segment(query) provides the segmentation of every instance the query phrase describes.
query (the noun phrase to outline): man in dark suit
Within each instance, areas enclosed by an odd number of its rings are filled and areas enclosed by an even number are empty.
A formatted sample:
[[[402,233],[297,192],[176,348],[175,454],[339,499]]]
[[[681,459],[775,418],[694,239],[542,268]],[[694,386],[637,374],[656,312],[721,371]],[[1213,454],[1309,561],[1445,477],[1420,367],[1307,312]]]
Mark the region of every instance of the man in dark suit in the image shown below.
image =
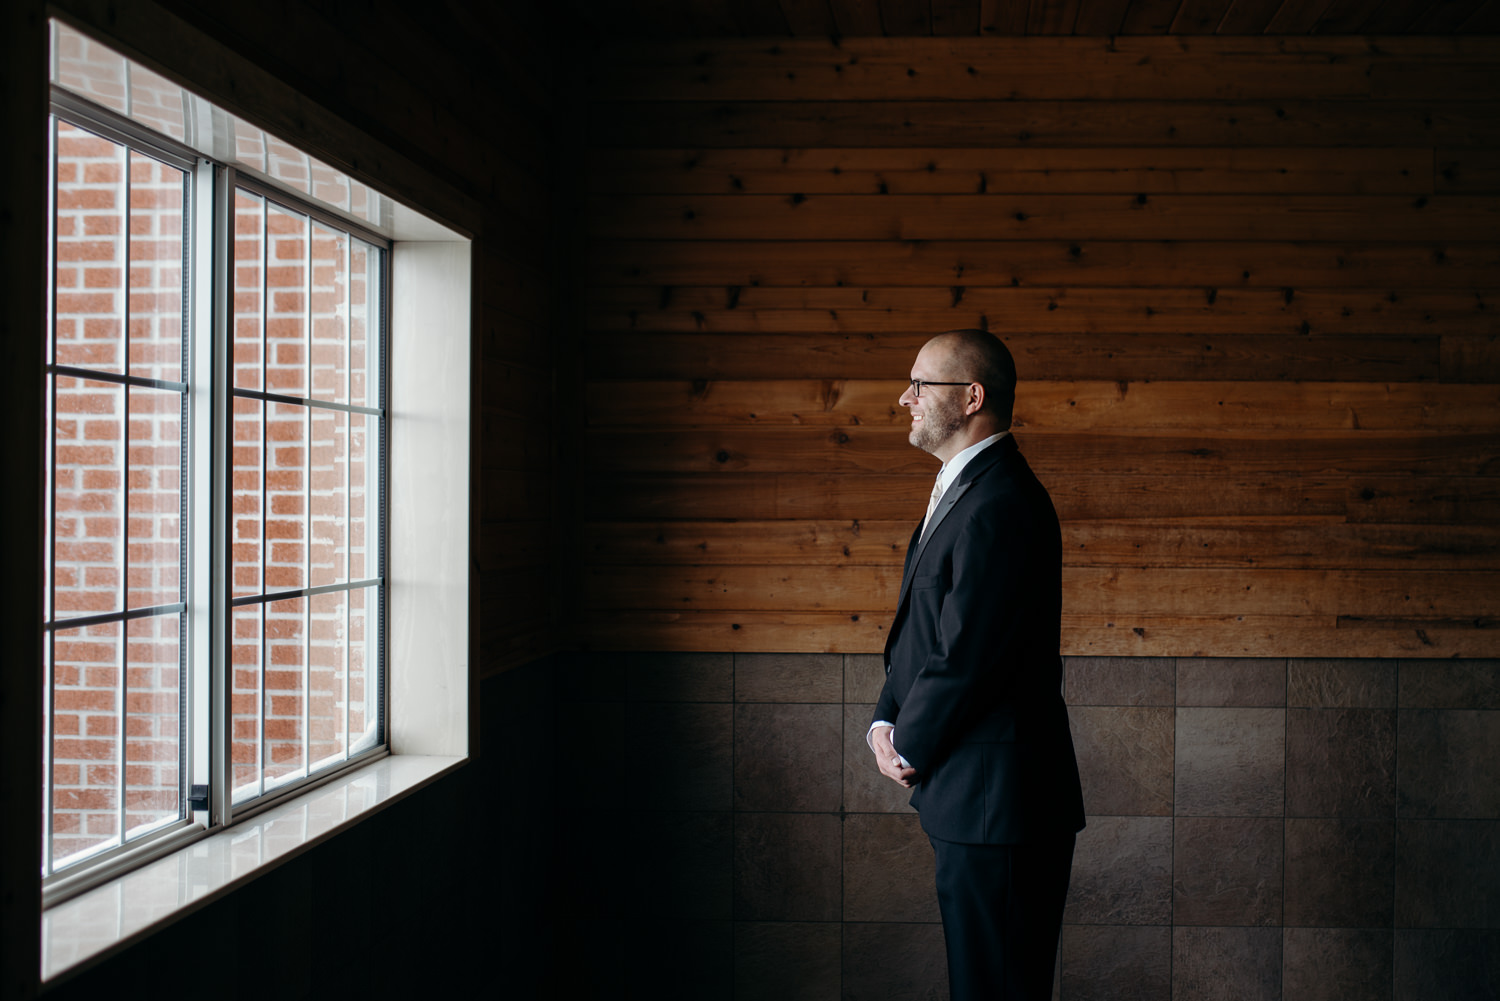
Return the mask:
[[[1067,713],[1060,691],[1061,544],[1058,520],[1048,495],[1019,452],[1009,430],[1016,378],[1013,360],[1001,340],[982,330],[959,330],[937,335],[920,350],[900,402],[911,411],[910,442],[944,461],[927,514],[908,547],[897,611],[885,646],[886,678],[867,739],[882,773],[913,791],[911,801],[935,850],[937,888],[947,950],[951,996],[955,1001],[1046,1000],[1051,997],[1054,963],[1076,832],[1084,826],[1082,798]]]

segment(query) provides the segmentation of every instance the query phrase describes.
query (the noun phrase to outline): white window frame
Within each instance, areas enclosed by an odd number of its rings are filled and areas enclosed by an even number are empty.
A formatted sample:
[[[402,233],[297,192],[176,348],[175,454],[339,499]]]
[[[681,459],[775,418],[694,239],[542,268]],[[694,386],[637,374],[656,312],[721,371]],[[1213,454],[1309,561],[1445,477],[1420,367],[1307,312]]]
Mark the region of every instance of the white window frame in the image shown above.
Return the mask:
[[[208,330],[222,358],[229,337],[229,257],[235,177],[240,171],[312,215],[373,243],[386,242],[385,450],[384,649],[383,657],[384,744],[347,763],[234,808],[228,770],[228,690],[224,680],[227,554],[227,448],[212,449],[218,434],[196,433],[190,443],[190,513],[199,529],[190,529],[189,663],[189,716],[211,721],[183,731],[195,766],[183,783],[211,785],[210,803],[161,837],[101,854],[101,862],[51,881],[44,891],[42,978],[50,979],[103,957],[154,927],[198,906],[445,774],[467,760],[474,673],[470,665],[471,253],[469,238],[399,203],[384,201],[385,214],[375,228],[311,203],[243,165],[205,155],[205,148],[226,149],[225,136],[203,135],[195,150],[55,87],[54,104],[94,122],[113,124],[136,142],[173,151],[194,161],[194,267],[211,277],[212,292],[189,297],[191,428],[228,429],[228,363],[215,372],[202,343]],[[217,783],[198,766],[224,770]],[[248,841],[259,846],[252,860],[242,850]],[[220,566],[204,571],[208,549]],[[226,484],[215,498],[214,482]]]

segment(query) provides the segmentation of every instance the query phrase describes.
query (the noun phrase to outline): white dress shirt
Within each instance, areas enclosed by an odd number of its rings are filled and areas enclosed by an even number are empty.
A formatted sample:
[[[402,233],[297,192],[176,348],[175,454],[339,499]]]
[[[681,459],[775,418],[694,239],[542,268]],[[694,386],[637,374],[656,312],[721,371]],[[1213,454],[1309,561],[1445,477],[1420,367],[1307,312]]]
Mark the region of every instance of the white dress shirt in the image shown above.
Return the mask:
[[[937,477],[937,481],[943,494],[951,487],[967,464],[986,448],[1010,434],[1008,430],[986,438],[964,449],[943,465]],[[871,725],[866,735],[867,743],[873,751],[873,744],[871,739],[874,729],[881,727],[892,727],[891,739],[894,747],[895,732],[893,723],[883,720],[876,720]],[[911,765],[897,750],[897,757],[903,769]]]

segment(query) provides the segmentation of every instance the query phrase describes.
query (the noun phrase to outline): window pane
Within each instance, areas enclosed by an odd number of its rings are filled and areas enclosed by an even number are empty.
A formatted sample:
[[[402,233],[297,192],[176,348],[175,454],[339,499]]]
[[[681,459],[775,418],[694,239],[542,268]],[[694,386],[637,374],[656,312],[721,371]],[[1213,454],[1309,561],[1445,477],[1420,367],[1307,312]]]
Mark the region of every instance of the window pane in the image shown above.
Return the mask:
[[[86,96],[99,105],[121,113],[127,113],[126,60],[119,54],[63,25],[56,25],[57,82],[75,92]]]
[[[44,468],[49,478],[44,489],[43,529],[45,557],[43,563],[43,622],[51,622],[56,616],[55,607],[56,589],[53,544],[57,527],[54,504],[59,488],[75,492],[78,477],[75,471],[68,471],[63,478],[65,482],[59,483],[54,451],[57,445],[55,404],[57,379],[49,372],[44,379],[44,428],[49,429],[44,446]]]
[[[376,636],[381,588],[371,587],[348,591],[349,622],[348,627],[348,690],[350,755],[355,754],[377,745],[381,739],[378,729],[380,714],[375,710],[380,694],[376,678],[372,639]]]
[[[349,495],[347,574],[349,580],[365,580],[376,576],[379,564],[371,546],[377,541],[378,462],[379,446],[377,430],[380,424],[379,418],[358,414],[350,414],[350,422],[348,471]]]
[[[53,636],[52,725],[52,851],[55,866],[60,867],[72,857],[106,848],[118,842],[118,790],[119,786],[122,629],[119,621],[76,629],[57,629]]]
[[[264,654],[266,661],[264,676],[264,776],[268,785],[303,774],[306,749],[304,719],[306,708],[307,633],[306,628],[307,598],[296,598],[265,603],[264,638]]]
[[[289,144],[270,135],[265,135],[265,144],[267,155],[267,173],[285,185],[307,195],[311,191],[310,174],[310,157]]]
[[[315,159],[310,159],[311,181],[311,196],[329,205],[350,210],[350,190],[351,182],[348,176]]]
[[[235,203],[233,261],[233,368],[231,385],[236,388],[259,389],[263,387],[262,357],[264,316],[263,303],[264,199],[237,189]]]
[[[183,92],[177,85],[135,63],[130,63],[128,69],[130,81],[130,117],[181,142],[186,138]]]
[[[325,401],[348,402],[348,350],[347,307],[349,238],[317,223],[312,225],[312,268],[313,282],[311,327],[312,331],[312,398]]]
[[[54,300],[55,360],[60,364],[88,367],[112,373],[123,373],[124,355],[125,280],[126,148],[59,121],[56,136],[56,256]]]
[[[124,415],[124,386],[66,377],[56,378],[56,410],[54,436],[53,595],[54,615],[59,618],[120,610],[122,597],[123,474],[122,419]]]
[[[347,581],[347,557],[346,536],[348,521],[346,514],[348,465],[347,458],[347,443],[350,415],[342,411],[313,409],[311,413],[312,434],[309,472],[311,480],[311,547],[309,553],[311,587]]]
[[[308,586],[306,570],[307,548],[306,516],[308,408],[300,405],[270,404],[266,427],[265,485],[268,509],[265,521],[265,537],[268,549],[264,572],[265,588],[269,591]]]
[[[231,617],[231,752],[233,801],[237,803],[259,794],[263,744],[261,727],[263,630],[261,617],[264,606],[257,604],[234,608]]]
[[[184,297],[183,270],[185,240],[183,207],[186,176],[182,171],[134,152],[130,153],[130,269],[129,338],[130,374],[169,381],[182,381]]]
[[[242,120],[231,116],[233,125],[235,154],[237,161],[242,165],[263,174],[268,174],[266,143],[268,138],[267,134]]]
[[[232,527],[233,590],[236,597],[337,584],[378,574],[380,417],[323,407],[241,398],[235,400]],[[308,217],[241,190],[236,207],[236,388],[307,397],[320,403],[378,404],[383,251]],[[242,802],[348,758],[351,743],[361,751],[379,745],[378,684],[370,676],[378,638],[377,592],[361,591],[285,599],[235,611],[234,752],[235,802]]]
[[[45,517],[47,730],[44,872],[110,859],[121,844],[182,822],[188,776],[203,770],[222,782],[221,762],[198,761],[189,734],[228,732],[233,803],[295,787],[304,776],[381,745],[381,587],[263,600],[266,595],[375,577],[380,569],[383,416],[336,409],[382,407],[385,250],[308,214],[301,199],[247,179],[222,223],[231,227],[230,300],[221,304],[208,275],[192,273],[196,171],[149,138],[150,131],[188,139],[189,123],[221,130],[220,113],[171,82],[57,24],[53,81],[134,121],[92,126],[85,104],[60,113],[89,127],[53,120],[53,246],[45,379],[51,484]],[[233,145],[267,175],[341,209],[382,219],[382,196],[285,143],[224,115],[234,131],[211,149]],[[213,331],[229,328],[229,355],[212,361],[231,386],[227,429],[201,412],[196,430],[216,469],[228,458],[228,498],[218,477],[202,497],[190,493],[188,356],[196,302],[218,313],[197,335],[206,349]],[[224,573],[232,598],[254,602],[229,609],[229,642],[189,673],[187,635],[189,555],[204,581]],[[188,718],[187,707],[209,704],[187,690],[197,670],[227,679],[229,720]],[[229,510],[226,545],[215,545],[207,524],[188,525],[187,514],[221,505]]]
[[[264,526],[263,521],[263,419],[264,404],[257,400],[237,398],[233,400],[230,539],[231,551],[231,593],[235,597],[262,592]]]
[[[307,397],[307,288],[308,218],[269,204],[266,214],[267,237],[269,253],[266,270],[266,283],[269,306],[265,330],[267,355],[266,389],[271,392],[300,397]]]
[[[128,538],[128,608],[138,608],[181,601],[182,525],[182,475],[184,463],[182,433],[182,395],[177,392],[130,387],[127,394],[129,403]]]
[[[349,402],[355,406],[377,407],[381,405],[378,383],[381,318],[382,314],[379,300],[381,252],[359,240],[351,240],[350,258],[349,353]]]
[[[309,671],[309,756],[313,769],[336,763],[344,758],[347,732],[345,719],[347,667],[348,595],[342,591],[312,596],[310,616]]]
[[[135,837],[154,826],[180,819],[184,812],[180,778],[181,744],[180,712],[182,696],[180,670],[181,627],[179,614],[167,614],[131,620],[127,624],[126,669],[125,822],[128,837]]]

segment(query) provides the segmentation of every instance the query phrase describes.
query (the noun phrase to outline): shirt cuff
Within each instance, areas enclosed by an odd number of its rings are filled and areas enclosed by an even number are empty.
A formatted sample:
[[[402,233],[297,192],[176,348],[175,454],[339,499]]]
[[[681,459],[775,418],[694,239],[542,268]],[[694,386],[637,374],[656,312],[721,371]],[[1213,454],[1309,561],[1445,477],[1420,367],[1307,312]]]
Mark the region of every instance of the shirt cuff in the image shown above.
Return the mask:
[[[875,720],[867,731],[866,737],[867,745],[874,751],[872,739],[873,730],[879,727],[888,727],[892,729],[891,737],[894,745],[894,724],[884,720]],[[897,757],[903,769],[912,767],[908,761],[897,750]]]

